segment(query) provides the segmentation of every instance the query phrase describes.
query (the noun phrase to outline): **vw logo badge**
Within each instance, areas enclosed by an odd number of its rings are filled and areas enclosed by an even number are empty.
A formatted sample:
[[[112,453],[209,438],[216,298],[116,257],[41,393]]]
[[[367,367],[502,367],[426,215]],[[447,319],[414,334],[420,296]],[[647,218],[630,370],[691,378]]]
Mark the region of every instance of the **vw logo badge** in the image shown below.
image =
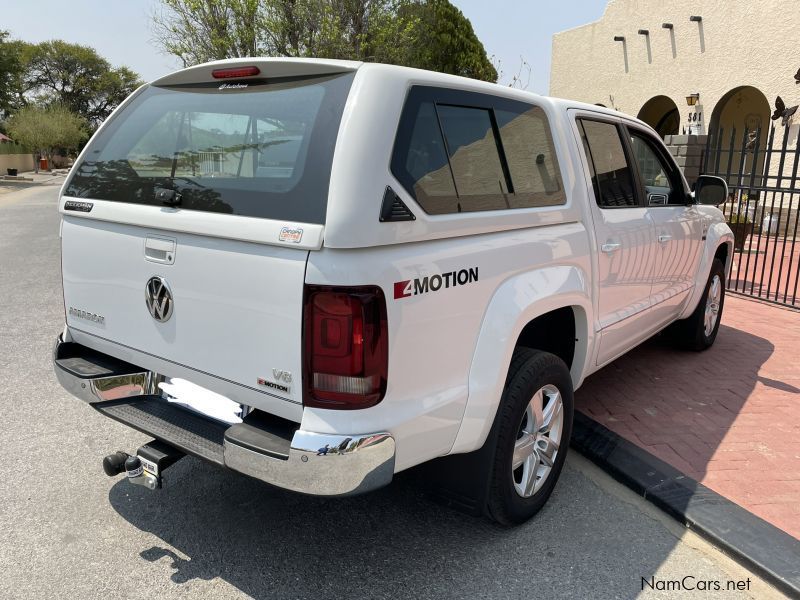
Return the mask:
[[[154,276],[149,279],[146,285],[145,295],[146,305],[150,314],[156,321],[165,322],[169,320],[173,312],[173,299],[171,291],[166,281],[160,277]]]

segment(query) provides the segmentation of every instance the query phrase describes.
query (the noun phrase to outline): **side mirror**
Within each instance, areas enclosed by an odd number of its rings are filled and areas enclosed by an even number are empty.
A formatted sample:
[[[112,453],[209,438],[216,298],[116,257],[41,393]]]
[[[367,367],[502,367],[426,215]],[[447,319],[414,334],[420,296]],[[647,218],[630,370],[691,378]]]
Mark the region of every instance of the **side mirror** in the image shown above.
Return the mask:
[[[718,206],[724,202],[728,196],[728,187],[726,182],[722,178],[708,175],[701,175],[697,180],[694,186],[694,197],[698,204]]]

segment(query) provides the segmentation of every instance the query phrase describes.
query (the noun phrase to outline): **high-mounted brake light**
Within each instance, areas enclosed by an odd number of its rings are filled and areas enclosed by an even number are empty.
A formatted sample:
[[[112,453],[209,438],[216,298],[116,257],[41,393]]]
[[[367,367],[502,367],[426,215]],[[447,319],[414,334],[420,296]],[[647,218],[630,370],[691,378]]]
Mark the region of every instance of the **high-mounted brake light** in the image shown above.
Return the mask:
[[[240,67],[234,68],[216,69],[212,71],[212,77],[219,79],[235,78],[256,76],[260,74],[260,69],[255,66],[251,66],[247,67]]]
[[[355,287],[306,286],[306,295],[304,313],[305,347],[304,382],[304,406],[334,409],[358,409],[370,407],[381,401],[385,393],[388,365],[388,346],[386,304],[382,289],[373,286]]]

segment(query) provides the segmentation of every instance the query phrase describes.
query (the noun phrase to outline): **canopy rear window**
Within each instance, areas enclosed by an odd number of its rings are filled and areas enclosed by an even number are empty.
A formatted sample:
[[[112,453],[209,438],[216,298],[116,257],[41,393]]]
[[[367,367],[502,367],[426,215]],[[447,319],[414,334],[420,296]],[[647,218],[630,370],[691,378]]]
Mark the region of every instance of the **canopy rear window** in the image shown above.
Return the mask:
[[[184,209],[311,223],[324,223],[331,166],[338,129],[353,73],[341,75],[260,80],[146,88],[93,140],[82,162],[76,167],[64,195],[75,197],[162,206],[164,195]]]

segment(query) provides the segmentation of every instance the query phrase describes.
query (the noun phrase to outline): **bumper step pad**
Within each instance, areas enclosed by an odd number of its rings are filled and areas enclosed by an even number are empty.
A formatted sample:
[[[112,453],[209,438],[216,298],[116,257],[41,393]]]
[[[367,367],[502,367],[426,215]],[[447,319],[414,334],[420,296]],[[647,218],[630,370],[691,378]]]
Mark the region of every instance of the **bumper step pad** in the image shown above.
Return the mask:
[[[211,420],[168,402],[157,396],[143,396],[132,400],[116,401],[93,405],[98,411],[111,418],[163,441],[187,453],[224,467],[224,455],[223,442],[225,432],[229,425]]]
[[[54,360],[57,366],[63,369],[76,377],[83,379],[116,376],[139,372],[140,368],[110,356],[97,352],[74,343],[62,343],[58,346]]]

